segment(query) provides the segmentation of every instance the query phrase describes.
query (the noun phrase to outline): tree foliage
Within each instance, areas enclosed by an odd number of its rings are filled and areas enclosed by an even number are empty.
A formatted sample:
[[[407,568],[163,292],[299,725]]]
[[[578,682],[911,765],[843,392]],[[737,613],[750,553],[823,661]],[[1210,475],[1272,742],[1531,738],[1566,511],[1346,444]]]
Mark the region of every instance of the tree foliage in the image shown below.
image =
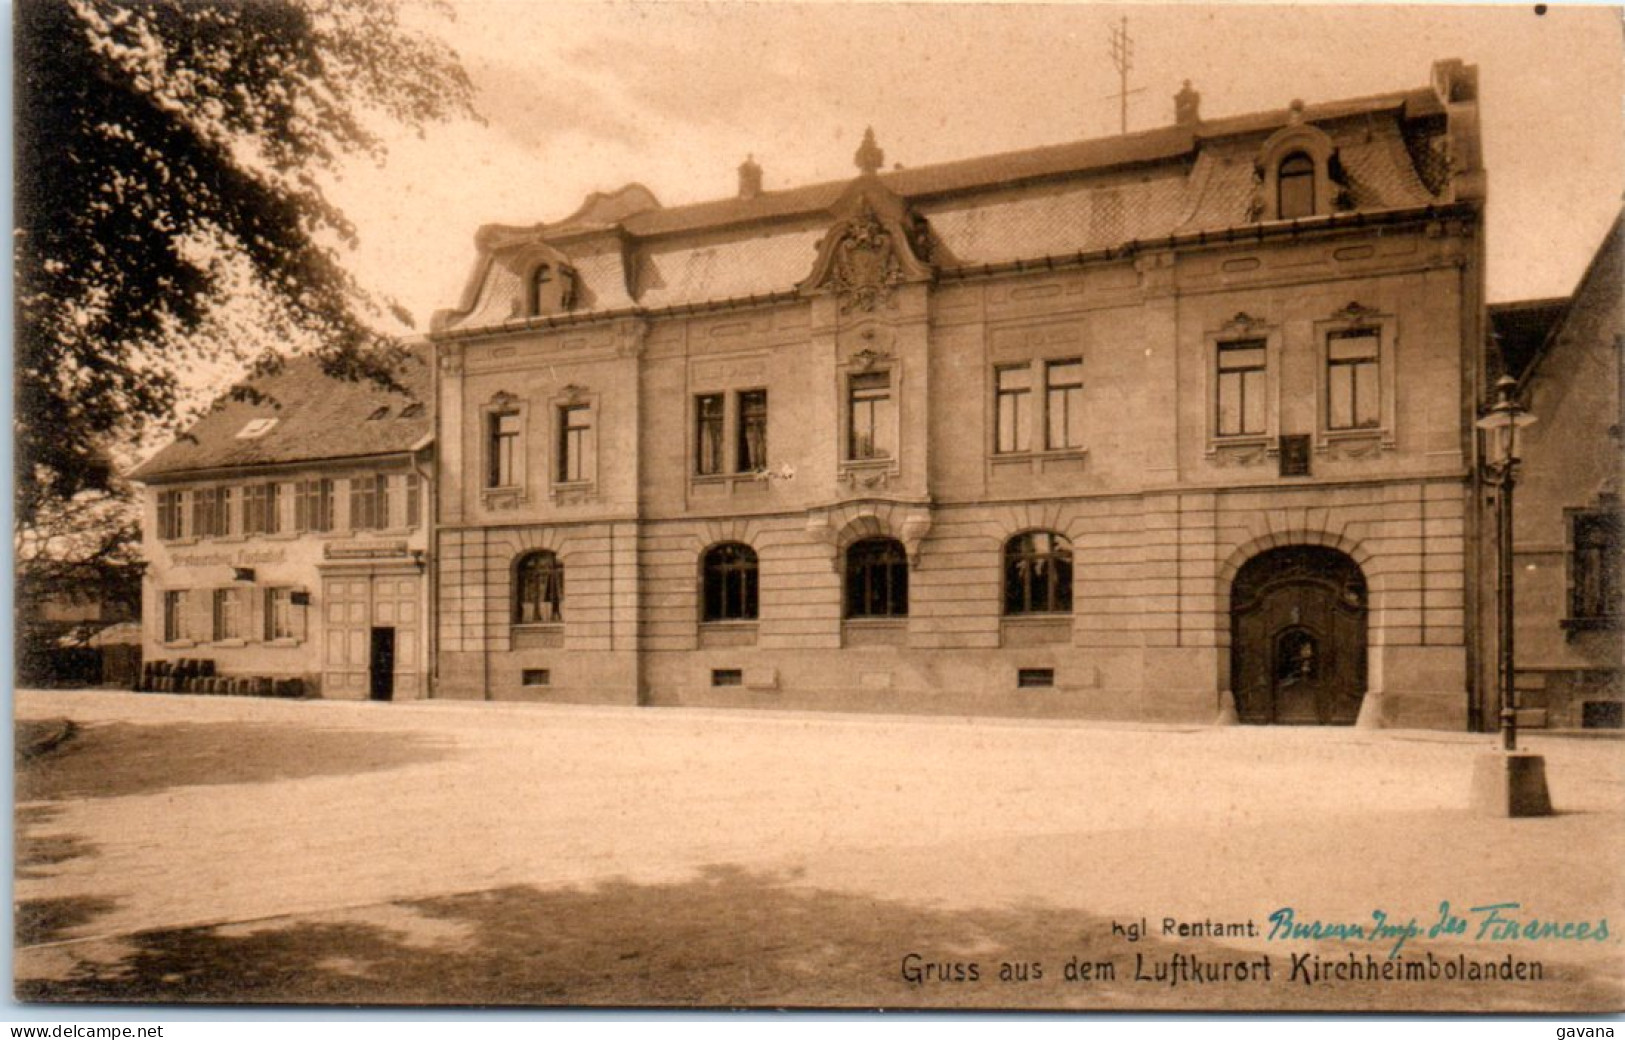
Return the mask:
[[[343,264],[342,249],[355,241],[355,229],[325,195],[322,182],[355,157],[382,158],[384,128],[471,115],[472,89],[453,52],[431,34],[410,28],[394,0],[143,0],[20,0],[15,10],[16,522],[25,529],[53,503],[110,489],[108,446],[172,415],[182,377],[224,310],[249,308],[270,336],[315,344],[330,375],[388,381],[393,343],[376,330],[388,304],[360,286]],[[207,347],[256,357],[264,346],[218,337]]]

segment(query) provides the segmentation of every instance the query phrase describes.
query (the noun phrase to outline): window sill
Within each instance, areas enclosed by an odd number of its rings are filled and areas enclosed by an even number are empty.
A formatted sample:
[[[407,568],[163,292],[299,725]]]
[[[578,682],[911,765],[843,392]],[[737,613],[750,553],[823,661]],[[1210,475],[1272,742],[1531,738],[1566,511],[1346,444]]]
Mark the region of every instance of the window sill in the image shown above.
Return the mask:
[[[284,648],[297,647],[303,644],[304,640],[296,638],[289,637],[285,638],[278,638],[266,641],[263,645],[273,648]]]
[[[690,478],[691,493],[703,497],[718,497],[726,495],[749,494],[753,492],[765,492],[771,483],[764,472],[713,475],[695,475]]]
[[[209,645],[216,648],[237,648],[246,647],[249,643],[244,639],[223,639],[212,641]]]
[[[1075,474],[1083,471],[1088,457],[1087,449],[1077,448],[994,454],[988,457],[989,469],[995,476],[1023,478],[1048,474]]]
[[[188,536],[179,538],[169,539],[159,538],[162,545],[175,547],[187,547],[197,544],[199,540],[196,536]]]
[[[193,648],[201,644],[192,640],[174,640],[172,641],[165,641],[160,644],[167,649],[186,649]]]
[[[510,626],[510,648],[515,650],[560,649],[564,645],[564,626],[562,622],[515,625]]]
[[[549,496],[556,504],[575,504],[589,501],[596,496],[596,481],[569,481],[567,482],[556,482],[550,485]]]
[[[702,622],[699,627],[699,644],[701,648],[714,648],[744,646],[753,646],[757,643],[758,622],[754,620],[737,620],[733,621],[710,621]]]
[[[1034,459],[1051,459],[1080,458],[1088,455],[1088,449],[1084,447],[1070,447],[1066,448],[1003,452],[994,452],[989,456],[994,462],[1006,460],[1019,461]]]
[[[1012,647],[1064,644],[1069,642],[1072,636],[1073,616],[1070,612],[1032,613],[1004,615],[1001,619],[1001,645]]]
[[[1213,437],[1210,442],[1209,454],[1216,449],[1232,448],[1273,447],[1274,439],[1270,434],[1242,434],[1240,435],[1222,435]]]
[[[892,479],[900,473],[897,458],[887,457],[868,459],[845,459],[840,462],[839,467],[838,479],[848,484],[855,490],[860,489],[869,490],[886,488]]]
[[[883,617],[879,618],[847,618],[842,621],[842,646],[855,648],[870,646],[892,647],[904,645],[907,639],[908,621],[907,617]]]
[[[483,487],[480,493],[481,505],[487,509],[514,509],[529,500],[523,486]]]

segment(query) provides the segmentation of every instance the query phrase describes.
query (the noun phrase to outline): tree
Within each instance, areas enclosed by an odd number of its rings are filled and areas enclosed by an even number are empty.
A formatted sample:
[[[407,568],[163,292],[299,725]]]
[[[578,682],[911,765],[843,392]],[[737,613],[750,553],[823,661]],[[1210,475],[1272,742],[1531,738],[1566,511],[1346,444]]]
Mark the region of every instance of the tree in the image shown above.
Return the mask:
[[[400,348],[377,329],[390,303],[364,290],[344,267],[340,249],[355,242],[355,230],[324,193],[321,181],[354,157],[383,158],[383,128],[472,115],[472,87],[451,49],[434,36],[409,28],[394,0],[143,0],[20,0],[15,10],[15,440],[16,536],[57,505],[115,488],[108,447],[172,416],[184,370],[219,351],[241,361],[260,354],[261,346],[217,334],[235,312],[284,341],[310,343],[334,377],[392,382],[390,368]]]

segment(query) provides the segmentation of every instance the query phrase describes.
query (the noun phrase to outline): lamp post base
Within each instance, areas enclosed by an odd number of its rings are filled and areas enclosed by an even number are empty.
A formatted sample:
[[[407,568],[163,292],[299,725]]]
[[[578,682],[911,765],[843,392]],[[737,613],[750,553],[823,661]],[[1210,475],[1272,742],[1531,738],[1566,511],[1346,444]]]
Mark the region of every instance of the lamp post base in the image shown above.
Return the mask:
[[[1546,781],[1543,756],[1522,751],[1497,751],[1484,752],[1475,760],[1472,787],[1472,808],[1477,815],[1506,818],[1546,816],[1553,813]]]

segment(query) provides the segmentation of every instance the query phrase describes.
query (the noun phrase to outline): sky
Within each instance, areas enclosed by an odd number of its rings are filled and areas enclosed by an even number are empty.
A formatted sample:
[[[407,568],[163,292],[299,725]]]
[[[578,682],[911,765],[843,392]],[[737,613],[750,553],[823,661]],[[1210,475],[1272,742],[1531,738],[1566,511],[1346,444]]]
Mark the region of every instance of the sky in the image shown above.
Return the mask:
[[[1520,6],[1108,5],[1101,4],[560,2],[453,0],[453,20],[414,7],[414,22],[442,35],[457,49],[476,86],[484,123],[462,122],[395,137],[385,166],[352,165],[333,196],[358,224],[362,243],[352,262],[364,282],[402,302],[425,331],[433,310],[454,306],[474,263],[474,233],[483,223],[530,224],[568,216],[589,193],[641,182],[666,206],[733,195],[738,164],[749,154],[764,168],[767,190],[856,175],[851,156],[871,125],[889,164],[912,166],[1117,133],[1119,80],[1108,50],[1108,31],[1125,17],[1134,46],[1128,129],[1147,130],[1173,122],[1173,96],[1189,78],[1208,118],[1426,86],[1434,59],[1457,58],[1478,66],[1485,165],[1489,172],[1488,291],[1491,302],[1568,294],[1619,209],[1625,186],[1625,56],[1618,10],[1600,7]]]

